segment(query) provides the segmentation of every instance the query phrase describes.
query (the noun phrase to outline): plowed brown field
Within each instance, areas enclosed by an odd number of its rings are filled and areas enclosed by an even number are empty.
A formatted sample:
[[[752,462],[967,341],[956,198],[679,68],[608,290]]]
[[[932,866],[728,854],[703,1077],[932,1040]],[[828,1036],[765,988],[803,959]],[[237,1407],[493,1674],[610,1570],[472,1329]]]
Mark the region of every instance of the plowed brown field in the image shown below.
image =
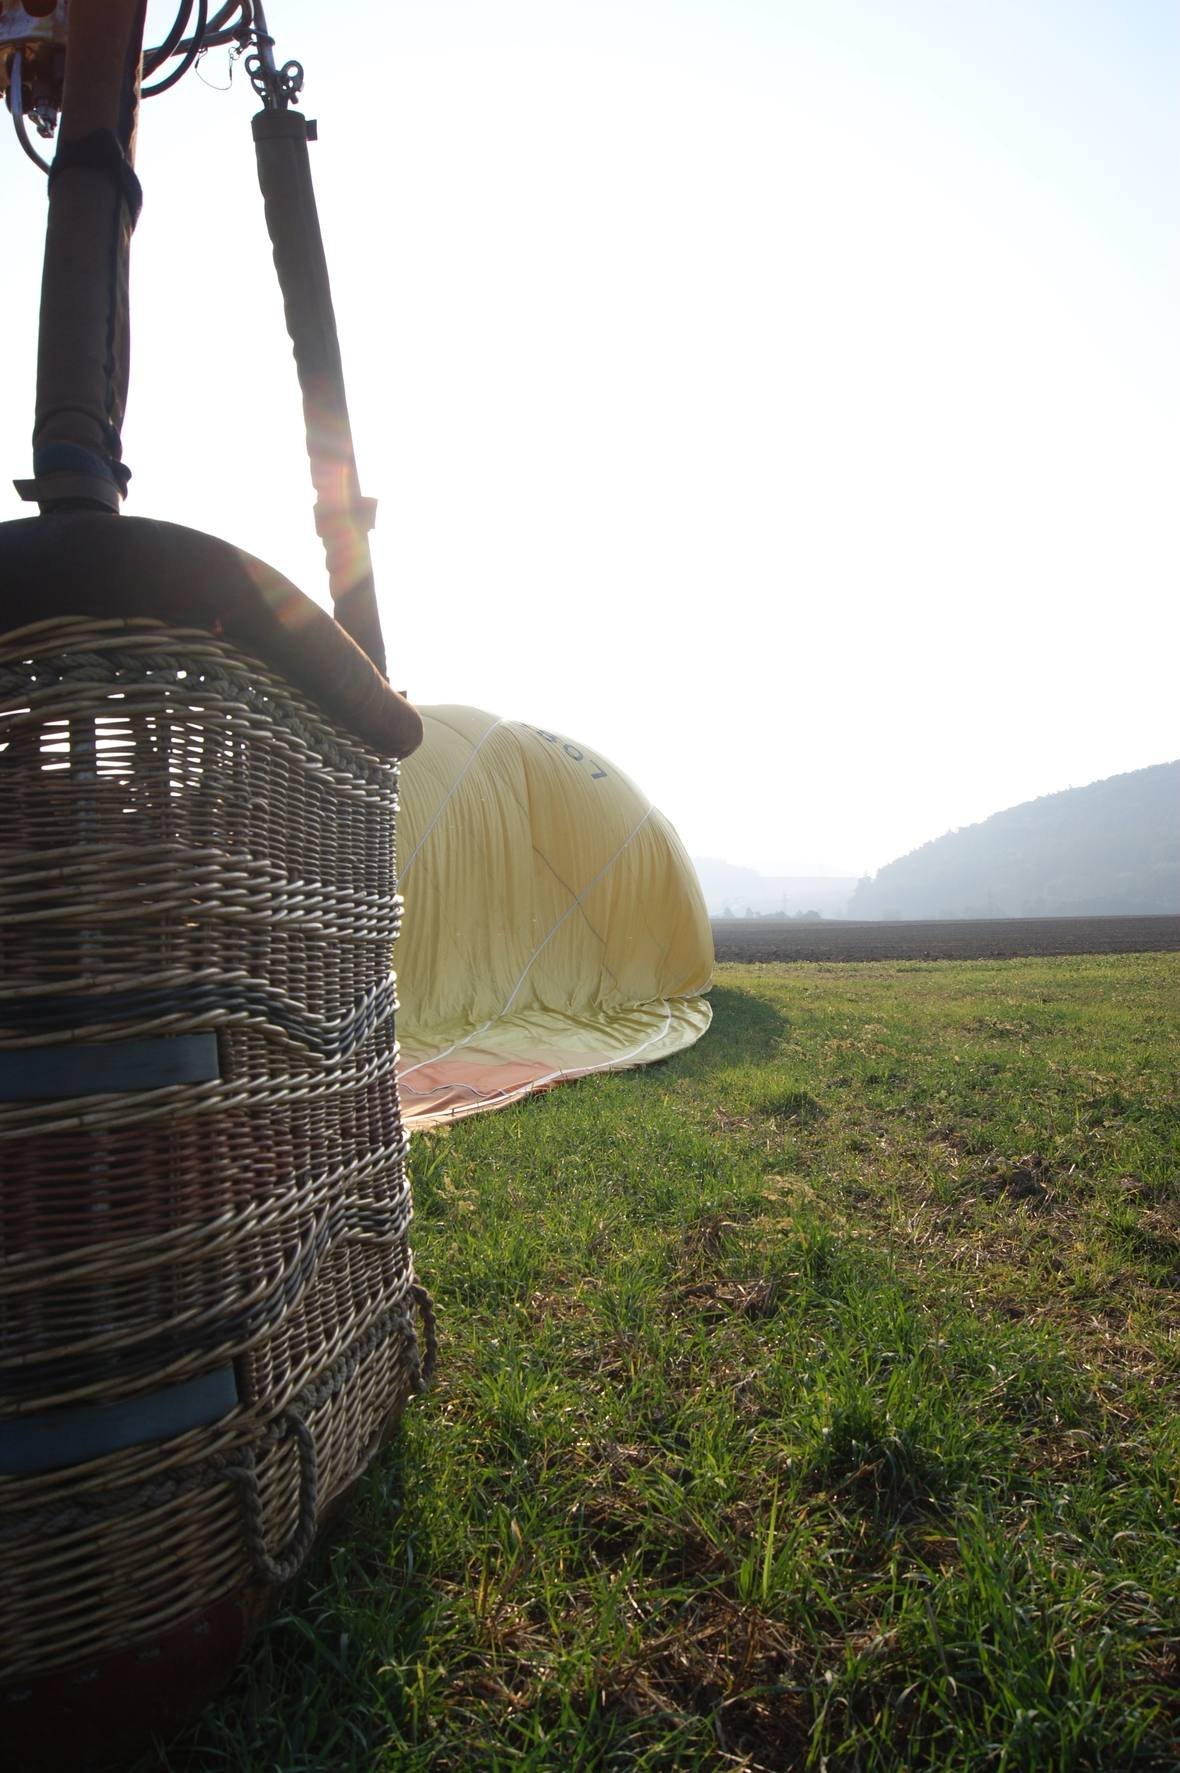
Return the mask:
[[[826,962],[935,959],[966,959],[1165,951],[1180,950],[1180,916],[1087,917],[903,922],[798,921],[791,919],[720,919],[712,925],[717,960],[746,962],[809,961]]]

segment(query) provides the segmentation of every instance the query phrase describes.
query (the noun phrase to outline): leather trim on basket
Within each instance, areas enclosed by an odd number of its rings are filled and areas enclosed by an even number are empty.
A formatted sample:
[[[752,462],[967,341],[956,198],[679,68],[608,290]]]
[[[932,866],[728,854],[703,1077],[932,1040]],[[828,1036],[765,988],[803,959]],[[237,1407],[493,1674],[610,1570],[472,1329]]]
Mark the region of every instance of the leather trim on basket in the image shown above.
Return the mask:
[[[254,654],[314,700],[333,720],[383,757],[404,757],[417,748],[423,732],[419,714],[386,680],[334,619],[273,568],[224,540],[178,525],[151,519],[79,511],[0,523],[0,591],[5,629],[63,616],[157,620],[210,631]]]
[[[88,1462],[145,1442],[166,1440],[218,1421],[238,1405],[238,1392],[234,1368],[231,1362],[213,1371],[142,1396],[111,1403],[77,1406],[0,1420],[0,1474],[19,1478]]]
[[[70,1042],[60,1045],[0,1050],[0,1102],[70,1099],[94,1094],[154,1089],[214,1081],[220,1076],[217,1037],[213,1030],[180,1035],[93,1043]]]

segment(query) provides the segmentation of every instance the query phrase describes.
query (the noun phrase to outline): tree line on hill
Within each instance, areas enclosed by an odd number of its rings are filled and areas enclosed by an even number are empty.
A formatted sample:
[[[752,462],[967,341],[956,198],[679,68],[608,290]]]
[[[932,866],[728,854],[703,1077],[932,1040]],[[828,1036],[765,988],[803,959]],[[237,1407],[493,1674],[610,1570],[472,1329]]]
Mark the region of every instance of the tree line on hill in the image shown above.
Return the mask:
[[[1180,764],[1177,760],[1052,794],[997,813],[981,823],[949,833],[892,862],[856,885],[846,912],[853,920],[1180,913]]]

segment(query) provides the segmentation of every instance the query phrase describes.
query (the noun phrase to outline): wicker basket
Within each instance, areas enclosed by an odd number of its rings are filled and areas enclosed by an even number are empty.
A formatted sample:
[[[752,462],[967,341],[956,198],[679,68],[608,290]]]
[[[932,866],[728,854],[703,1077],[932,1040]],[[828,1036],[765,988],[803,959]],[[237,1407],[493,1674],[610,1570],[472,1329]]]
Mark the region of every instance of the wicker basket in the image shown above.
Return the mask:
[[[397,762],[366,748],[287,681],[223,638],[150,620],[60,616],[0,637],[0,1692],[11,1707],[55,1689],[68,1695],[139,1662],[166,1689],[169,1656],[190,1702],[196,1652],[217,1665],[206,1687],[223,1680],[273,1588],[299,1569],[327,1508],[359,1475],[422,1374],[415,1317],[430,1306],[415,1284],[407,1238],[410,1204],[395,1077],[393,945],[401,905],[393,889]]]

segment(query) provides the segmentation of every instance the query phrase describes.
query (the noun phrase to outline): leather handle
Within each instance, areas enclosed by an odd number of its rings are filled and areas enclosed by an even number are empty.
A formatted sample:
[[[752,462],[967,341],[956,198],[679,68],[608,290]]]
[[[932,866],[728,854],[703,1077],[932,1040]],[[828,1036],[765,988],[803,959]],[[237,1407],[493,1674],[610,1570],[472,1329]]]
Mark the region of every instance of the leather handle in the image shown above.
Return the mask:
[[[386,667],[368,536],[375,517],[375,502],[364,498],[360,490],[331,291],[310,170],[307,119],[295,109],[266,109],[252,119],[259,181],[302,394],[309,461],[316,497],[316,526],[324,545],[335,617],[384,675]]]

